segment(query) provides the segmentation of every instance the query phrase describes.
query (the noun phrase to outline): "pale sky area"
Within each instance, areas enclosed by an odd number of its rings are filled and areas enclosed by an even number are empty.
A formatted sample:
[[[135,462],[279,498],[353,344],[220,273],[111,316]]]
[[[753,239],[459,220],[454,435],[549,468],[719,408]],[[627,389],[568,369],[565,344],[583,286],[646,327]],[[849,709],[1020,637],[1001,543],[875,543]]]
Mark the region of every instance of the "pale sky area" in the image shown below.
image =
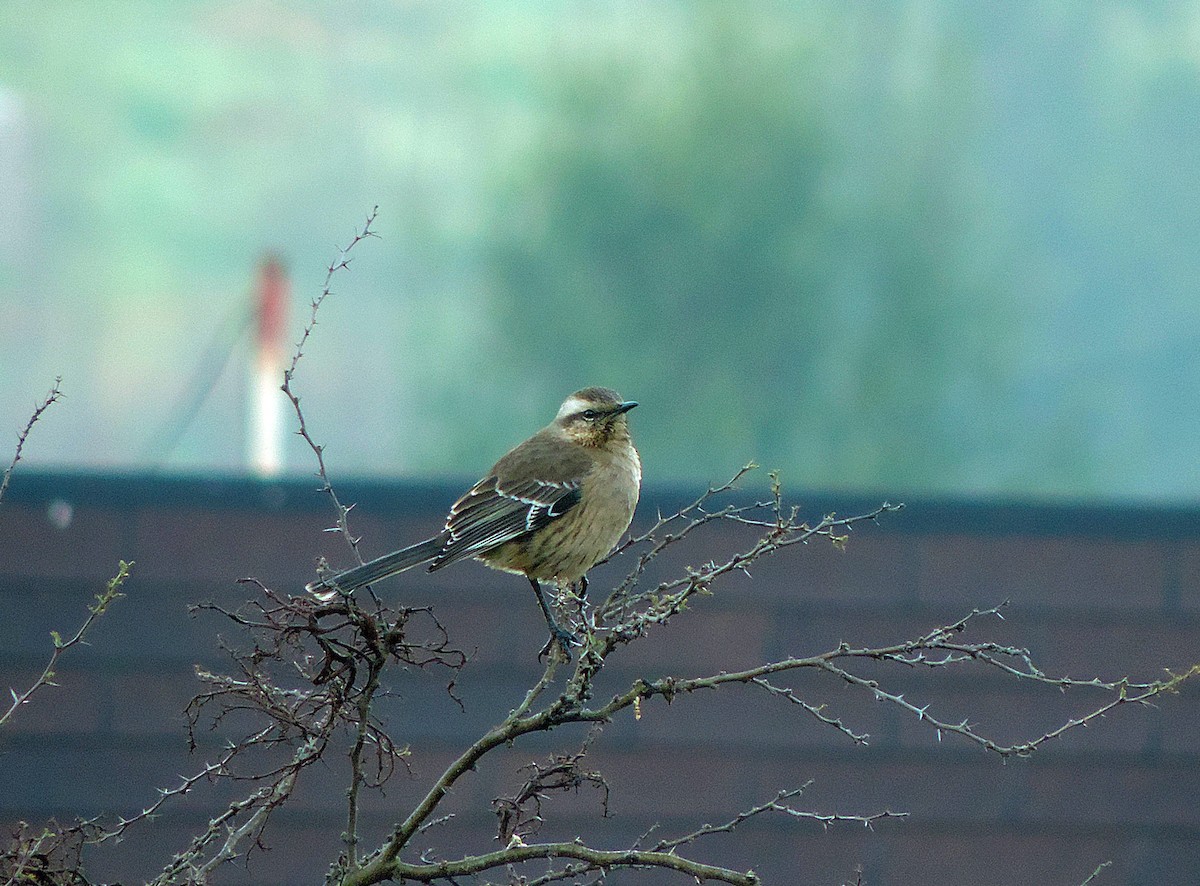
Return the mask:
[[[33,407],[60,375],[64,396],[30,435],[24,470],[245,472],[252,391],[251,306],[256,270],[268,254],[285,262],[293,295],[284,337],[297,342],[330,263],[378,205],[377,237],[356,245],[351,269],[337,274],[295,381],[312,430],[337,476],[471,477],[548,419],[571,389],[600,383],[642,403],[633,422],[650,483],[719,481],[753,458],[800,488],[880,493],[1195,502],[1200,485],[1200,7],[1194,5],[909,3],[850,5],[832,1],[738,7],[697,3],[507,4],[43,3],[0,17],[0,430],[4,463]],[[282,454],[285,474],[312,473],[312,455],[289,433]]]

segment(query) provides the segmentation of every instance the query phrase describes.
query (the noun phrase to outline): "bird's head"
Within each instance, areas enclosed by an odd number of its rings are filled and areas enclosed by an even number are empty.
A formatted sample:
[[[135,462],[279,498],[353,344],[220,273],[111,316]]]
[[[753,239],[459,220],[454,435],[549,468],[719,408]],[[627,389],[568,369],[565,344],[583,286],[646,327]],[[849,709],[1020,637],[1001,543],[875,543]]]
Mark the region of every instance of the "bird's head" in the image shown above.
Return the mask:
[[[571,394],[561,405],[554,423],[573,441],[584,445],[600,446],[614,439],[628,438],[627,412],[639,404],[633,401],[625,401],[613,390],[601,387],[589,387]]]

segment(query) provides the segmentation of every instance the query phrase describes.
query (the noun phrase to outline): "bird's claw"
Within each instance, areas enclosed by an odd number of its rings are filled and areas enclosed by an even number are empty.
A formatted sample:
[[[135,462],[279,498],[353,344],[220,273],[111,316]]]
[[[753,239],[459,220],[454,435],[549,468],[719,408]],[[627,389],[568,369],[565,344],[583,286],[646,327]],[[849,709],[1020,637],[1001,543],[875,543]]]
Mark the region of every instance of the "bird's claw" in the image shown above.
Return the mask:
[[[538,655],[539,662],[549,654],[555,645],[560,649],[567,663],[572,661],[570,646],[582,646],[583,642],[576,634],[556,625],[551,631],[550,637]]]

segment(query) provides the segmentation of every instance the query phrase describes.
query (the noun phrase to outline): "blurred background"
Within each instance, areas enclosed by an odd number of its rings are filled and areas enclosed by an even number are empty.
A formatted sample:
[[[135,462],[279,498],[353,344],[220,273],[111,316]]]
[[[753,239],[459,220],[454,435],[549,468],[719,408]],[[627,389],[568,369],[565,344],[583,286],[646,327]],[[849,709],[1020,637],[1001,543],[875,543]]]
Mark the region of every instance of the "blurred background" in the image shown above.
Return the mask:
[[[0,427],[9,444],[58,374],[66,397],[37,427],[24,455],[32,466],[187,473],[245,471],[256,273],[267,255],[280,257],[291,284],[286,340],[297,341],[330,261],[378,204],[377,239],[357,245],[351,269],[336,276],[295,385],[335,476],[472,476],[550,417],[566,392],[604,383],[643,403],[633,422],[650,481],[722,480],[751,458],[810,490],[1192,503],[1200,496],[1200,52],[1200,4],[1097,2],[712,3],[124,2],[11,4],[0,15]],[[289,437],[283,471],[311,473],[312,455]]]

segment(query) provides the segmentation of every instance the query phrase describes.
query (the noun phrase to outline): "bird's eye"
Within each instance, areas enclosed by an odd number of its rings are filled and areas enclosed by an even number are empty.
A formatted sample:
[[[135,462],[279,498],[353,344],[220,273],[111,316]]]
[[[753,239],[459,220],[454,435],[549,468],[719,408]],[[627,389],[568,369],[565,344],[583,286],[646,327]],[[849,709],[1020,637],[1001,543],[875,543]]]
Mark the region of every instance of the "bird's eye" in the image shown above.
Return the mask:
[[[588,409],[581,413],[582,417],[587,421],[594,421],[598,416],[598,412],[592,409]]]

